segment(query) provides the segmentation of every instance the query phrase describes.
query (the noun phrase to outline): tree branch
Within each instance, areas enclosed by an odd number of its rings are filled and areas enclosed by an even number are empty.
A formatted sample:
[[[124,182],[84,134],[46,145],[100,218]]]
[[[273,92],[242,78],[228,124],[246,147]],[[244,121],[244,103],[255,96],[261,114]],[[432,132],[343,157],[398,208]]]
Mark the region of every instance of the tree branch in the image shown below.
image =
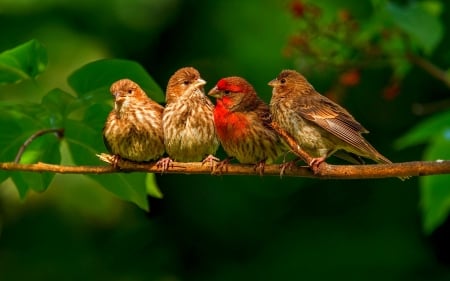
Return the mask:
[[[449,88],[450,88],[450,79],[446,72],[422,57],[421,57],[411,53],[407,55],[407,57],[411,62],[417,65],[423,69],[427,72],[432,76],[441,81]]]
[[[290,148],[292,152],[296,154],[299,157],[306,163],[311,163],[313,159],[310,155],[303,150],[301,148],[293,138],[290,134],[289,134],[283,129],[275,122],[272,122],[270,125],[282,138],[285,142]]]
[[[59,128],[55,129],[46,129],[40,130],[35,133],[28,138],[21,146],[16,156],[14,161],[15,163],[19,163],[22,156],[26,148],[37,138],[45,134],[50,133],[56,133],[57,137],[61,138],[64,134],[64,128]]]
[[[421,161],[387,164],[353,165],[330,165],[326,163],[322,163],[317,174],[313,173],[310,168],[305,166],[295,167],[286,170],[283,176],[316,178],[323,179],[358,179],[419,176],[443,174],[450,174],[450,161]],[[118,162],[120,169],[116,169],[111,166],[67,166],[43,163],[29,164],[21,164],[10,162],[4,163],[0,163],[0,170],[11,171],[42,172],[48,172],[62,174],[107,174],[121,172],[139,172],[160,173],[160,169],[156,165],[156,163],[136,163],[120,159]],[[174,162],[166,173],[169,174],[211,174],[211,166],[200,163],[184,163]],[[233,164],[229,164],[227,170],[222,172],[221,175],[259,175],[254,169],[254,165]],[[274,164],[272,165],[266,165],[264,175],[269,176],[280,176],[280,169],[279,165]]]

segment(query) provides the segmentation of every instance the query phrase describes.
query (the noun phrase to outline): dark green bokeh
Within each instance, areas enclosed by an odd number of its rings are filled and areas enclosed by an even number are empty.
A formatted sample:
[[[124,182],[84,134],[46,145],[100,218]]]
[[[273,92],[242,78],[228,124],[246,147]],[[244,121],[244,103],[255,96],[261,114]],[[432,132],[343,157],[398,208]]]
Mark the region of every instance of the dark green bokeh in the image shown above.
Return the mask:
[[[133,205],[118,200],[98,187],[94,181],[73,176],[57,175],[51,189],[42,194],[33,194],[19,205],[7,184],[0,186],[0,280],[218,280],[449,280],[450,272],[423,234],[420,220],[418,182],[415,178],[405,182],[395,179],[373,180],[331,181],[296,178],[214,176],[158,175],[157,181],[164,195],[163,199],[149,199],[151,212],[147,214]],[[210,88],[222,76],[240,75],[247,78],[267,102],[270,98],[270,88],[266,85],[281,69],[295,67],[293,60],[283,55],[283,50],[295,28],[295,22],[289,12],[289,2],[271,0],[255,1],[124,1],[47,1],[43,4],[30,0],[21,5],[0,1],[0,10],[11,11],[0,16],[3,35],[0,39],[1,50],[7,49],[33,38],[43,42],[49,53],[49,68],[37,81],[38,87],[32,82],[2,87],[1,100],[9,101],[40,100],[47,89],[59,87],[70,92],[66,79],[74,70],[91,61],[108,57],[134,60],[141,63],[164,90],[169,77],[176,69],[188,65],[198,68]],[[371,133],[368,138],[383,154],[395,161],[420,160],[423,147],[394,150],[392,143],[421,118],[411,113],[412,102],[429,102],[441,99],[449,91],[422,71],[415,69],[405,78],[401,94],[393,101],[384,100],[381,93],[390,76],[388,68],[364,70],[360,84],[348,93],[343,103]],[[330,13],[346,7],[362,18],[372,13],[370,6],[355,0],[349,0],[339,4],[332,1],[324,1]],[[332,83],[334,71],[305,73],[319,91],[326,92]],[[432,60],[448,65],[450,57],[445,48],[450,39],[447,35],[432,56]],[[449,25],[448,9],[443,17]],[[7,134],[2,132],[0,138],[5,139]]]

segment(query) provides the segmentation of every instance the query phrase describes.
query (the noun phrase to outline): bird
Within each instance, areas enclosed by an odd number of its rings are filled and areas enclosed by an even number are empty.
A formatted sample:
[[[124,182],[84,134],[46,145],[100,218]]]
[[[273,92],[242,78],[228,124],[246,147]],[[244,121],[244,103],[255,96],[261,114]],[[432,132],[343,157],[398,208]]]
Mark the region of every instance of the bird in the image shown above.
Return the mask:
[[[264,171],[264,165],[275,161],[286,149],[280,138],[270,125],[271,121],[271,114],[268,106],[257,94],[254,88],[248,81],[241,77],[235,76],[221,78],[214,87],[207,94],[216,98],[216,104],[214,110],[214,122],[217,134],[223,149],[230,158],[236,158],[240,163],[247,164],[255,164],[255,170],[262,175]],[[228,164],[229,159],[225,159],[223,164]]]
[[[204,163],[209,162],[212,168],[214,162],[219,160],[214,156],[219,146],[219,142],[215,130],[213,116],[213,111],[214,105],[205,94],[204,87],[206,81],[202,79],[198,70],[193,67],[184,67],[177,70],[169,79],[166,90],[166,105],[163,114],[164,142],[168,157],[162,159],[159,165],[163,171],[168,169],[172,161],[187,162],[196,162],[201,161]]]
[[[107,117],[103,131],[103,139],[107,150],[115,156],[114,167],[120,158],[138,162],[150,161],[159,159],[165,152],[164,145],[162,121],[163,107],[148,97],[138,84],[129,79],[122,79],[113,83],[109,89],[114,99],[114,107]]]
[[[390,160],[378,152],[362,135],[368,132],[348,111],[339,105],[316,91],[303,75],[294,70],[283,70],[277,77],[269,82],[269,86],[273,87],[271,100],[269,105],[273,120],[295,140],[297,144],[313,158],[309,164],[313,169],[317,169],[320,164],[327,158],[337,152],[341,158],[353,162],[364,163],[361,157],[368,158],[378,163],[391,164]]]

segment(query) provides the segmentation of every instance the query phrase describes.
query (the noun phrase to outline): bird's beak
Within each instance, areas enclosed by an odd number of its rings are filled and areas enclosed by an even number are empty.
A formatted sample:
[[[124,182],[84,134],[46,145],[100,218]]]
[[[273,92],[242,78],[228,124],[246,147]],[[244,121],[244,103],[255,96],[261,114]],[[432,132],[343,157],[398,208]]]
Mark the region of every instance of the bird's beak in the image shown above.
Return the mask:
[[[221,98],[222,96],[222,92],[217,89],[217,86],[213,87],[208,93],[208,95],[216,98]]]
[[[200,78],[196,80],[194,84],[195,88],[196,87],[204,86],[206,83],[206,81]]]
[[[124,95],[123,95],[121,91],[117,91],[112,94],[114,97],[115,104],[116,103],[118,103],[122,104],[125,100],[126,99]]]
[[[268,84],[269,86],[274,87],[279,85],[279,83],[277,79],[275,79],[271,80]]]

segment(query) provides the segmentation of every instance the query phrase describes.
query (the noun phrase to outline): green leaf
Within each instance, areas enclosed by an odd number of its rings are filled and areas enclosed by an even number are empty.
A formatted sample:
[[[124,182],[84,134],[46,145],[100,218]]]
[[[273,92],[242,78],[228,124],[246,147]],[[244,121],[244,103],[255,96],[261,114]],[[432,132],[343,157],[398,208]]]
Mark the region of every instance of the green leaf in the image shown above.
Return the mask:
[[[10,105],[0,106],[2,113],[0,117],[0,127],[5,132],[0,139],[0,161],[7,162],[13,162],[20,148],[28,138],[40,130],[50,128],[47,124],[43,123],[49,113],[38,104],[26,103],[19,105]],[[38,151],[47,147],[51,148],[51,151],[42,151],[42,153],[33,152],[32,148],[37,145],[42,141],[41,138],[47,138],[43,136],[32,142],[23,155],[22,159],[29,157],[34,160],[27,161],[31,163],[34,161],[43,161],[50,160],[54,163],[60,163],[56,158],[51,158],[50,156],[59,156],[58,143],[54,144],[55,137],[49,139],[50,145],[37,149]],[[0,173],[0,182],[8,178],[9,173]]]
[[[60,164],[61,160],[61,156],[59,148],[60,140],[54,133],[51,133],[42,135],[35,139],[28,145],[21,158],[19,163],[30,163],[43,162],[47,163]],[[28,191],[31,189],[38,192],[42,192],[46,190],[52,181],[56,173],[47,173],[17,172],[11,175],[12,179],[19,191],[21,198],[24,198]]]
[[[101,105],[97,105],[90,107],[85,116],[90,122],[86,120],[77,121],[68,119],[66,128],[65,139],[72,158],[75,163],[79,165],[98,165],[102,163],[96,156],[96,154],[106,151],[103,141],[101,128],[103,125],[107,113]],[[106,189],[124,200],[129,201],[134,203],[144,210],[148,210],[147,193],[146,187],[148,184],[145,173],[132,173],[122,174],[101,175],[89,175],[89,177],[96,181]]]
[[[430,5],[424,5],[417,2],[413,2],[409,5],[405,7],[399,6],[391,2],[387,2],[386,9],[391,19],[397,26],[408,34],[414,41],[421,48],[428,54],[432,52],[441,40],[443,36],[443,31],[444,31],[442,23],[434,11],[435,10],[430,10]]]
[[[146,177],[145,183],[146,187],[147,194],[153,197],[161,199],[163,198],[163,195],[158,186],[155,177],[155,175],[151,173],[148,173]]]
[[[44,71],[47,65],[47,53],[45,48],[36,40],[31,40],[12,49],[0,53],[0,84],[12,83],[16,83],[26,79],[36,78],[41,73]]]
[[[76,92],[81,97],[88,94],[103,95],[107,96],[109,93],[109,89],[112,83],[120,79],[127,78],[132,80],[139,84],[153,100],[160,102],[164,101],[164,94],[162,90],[159,86],[139,63],[132,61],[116,59],[104,59],[87,64],[74,72],[68,79],[69,84]]]
[[[434,176],[420,177],[421,189],[421,204],[423,216],[423,224],[425,232],[429,234],[437,227],[444,222],[448,215],[450,210],[450,175],[438,175]],[[436,138],[433,139],[425,152],[425,160],[450,159],[450,128],[441,131]]]
[[[96,165],[101,163],[99,159],[95,155],[99,153],[105,151],[104,145],[102,139],[102,134],[101,130],[97,130],[86,123],[82,121],[72,120],[67,120],[66,124],[65,133],[65,139],[72,158],[75,163],[79,165]]]
[[[0,126],[4,132],[9,132],[3,134],[0,138],[0,162],[9,162],[13,161],[16,155],[21,144],[21,140],[17,137],[20,135],[20,127],[14,118],[12,119],[8,112],[2,111],[2,114],[0,114]],[[0,174],[0,183],[9,178],[10,173],[3,171]]]
[[[149,204],[148,206],[146,187],[146,173],[116,173],[114,174],[90,175],[89,177],[96,181],[109,191],[116,195],[123,200],[129,201],[134,203],[141,208],[147,211],[149,210]]]
[[[73,111],[77,108],[72,105],[77,101],[75,97],[64,91],[60,89],[53,89],[42,98],[41,105],[49,114],[46,120],[48,122],[49,126],[55,128],[64,127],[64,122],[72,111]]]
[[[395,142],[395,146],[399,149],[403,149],[407,147],[429,142],[435,135],[440,133],[444,128],[450,128],[450,110],[433,116],[423,121],[410,130],[409,132]]]

